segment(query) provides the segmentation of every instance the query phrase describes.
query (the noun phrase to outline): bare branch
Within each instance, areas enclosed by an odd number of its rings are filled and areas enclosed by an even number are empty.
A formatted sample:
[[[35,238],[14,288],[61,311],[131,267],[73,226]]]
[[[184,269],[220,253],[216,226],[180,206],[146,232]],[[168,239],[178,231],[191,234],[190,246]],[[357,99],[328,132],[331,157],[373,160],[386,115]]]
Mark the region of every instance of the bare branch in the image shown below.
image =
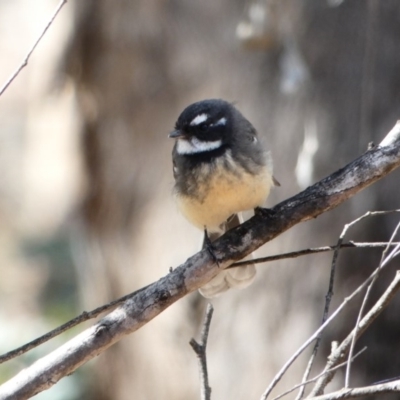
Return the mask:
[[[69,0],[61,0],[59,4],[48,22],[42,32],[29,51],[20,65],[15,71],[9,78],[4,85],[0,90],[0,97],[14,80],[25,66],[27,66],[30,57],[43,37],[46,33],[49,28],[62,8],[67,2]]]
[[[325,297],[325,303],[322,320],[322,324],[325,322],[328,316],[332,297],[333,297],[333,289],[336,272],[337,261],[342,244],[345,236],[349,228],[366,217],[368,213],[363,216],[355,220],[348,224],[346,224],[341,234],[335,247],[331,265],[331,268],[327,293]],[[317,337],[313,350],[304,375],[302,380],[305,381],[308,379],[310,373],[319,348],[322,337],[322,330]],[[296,398],[298,400],[302,398],[305,390],[305,386],[302,386]]]
[[[314,382],[324,375],[325,374],[329,372],[334,371],[341,368],[341,367],[346,366],[349,361],[346,361],[327,371],[325,371],[310,379],[297,384],[290,389],[284,392],[273,399],[274,400],[278,400],[283,397],[299,388],[304,387],[310,383]],[[354,355],[351,361],[355,359],[364,352],[367,348],[367,347],[362,348],[357,354]]]
[[[351,295],[344,299],[344,300],[341,304],[331,315],[303,345],[292,355],[275,376],[263,394],[260,400],[266,400],[270,393],[293,363],[312,342],[317,339],[320,334],[328,325],[331,321],[335,319],[340,312],[347,306],[349,302],[363,290],[374,278],[377,273],[376,269]],[[323,376],[318,381],[313,390],[313,394],[318,386],[321,391],[330,381],[333,378],[334,372],[327,372],[330,370],[341,362],[345,356],[343,349],[340,351],[335,347],[325,368]],[[384,307],[375,309],[375,305],[359,324],[359,335],[361,335],[364,331],[380,313]],[[390,294],[396,290],[397,290],[397,286],[393,289],[393,283],[392,283],[376,305],[383,299],[386,294]],[[372,310],[373,310],[379,313],[373,315],[373,319],[370,315]],[[364,322],[367,317],[369,318],[367,327]],[[338,355],[331,364],[333,358],[332,354]],[[391,297],[384,303],[385,307],[391,299]],[[396,274],[396,278],[399,279],[398,275],[400,274]],[[349,343],[346,342],[349,347],[350,344],[350,340]],[[349,337],[342,343],[342,345],[346,341]],[[349,350],[347,346],[345,350]],[[315,393],[320,394],[321,392]]]
[[[295,352],[277,373],[261,397],[261,400],[266,400],[274,388],[289,368],[294,362],[311,343],[318,338],[321,332],[328,326],[330,322],[334,320],[337,316],[348,304],[354,297],[358,295],[361,291],[370,281],[372,278],[372,276],[361,285],[349,296],[348,296],[329,318],[316,330],[312,336],[307,339],[305,343]],[[329,371],[324,371],[324,376],[329,374]],[[332,369],[336,364],[328,368]]]
[[[358,327],[366,305],[368,299],[373,286],[377,279],[380,271],[383,266],[387,263],[386,259],[392,259],[395,255],[399,245],[397,245],[393,251],[387,256],[386,256],[391,244],[396,236],[400,227],[400,223],[398,223],[391,237],[388,245],[383,252],[382,256],[381,261],[377,269],[377,273],[371,282],[368,286],[361,305],[357,318],[356,324],[354,330],[354,334],[351,343],[348,359],[351,361],[354,350],[357,334]],[[351,364],[351,362],[349,362],[346,369],[345,378],[345,383],[344,387],[347,388],[349,387]]]
[[[364,387],[358,388],[344,388],[336,392],[324,395],[313,397],[307,398],[310,400],[335,400],[350,399],[354,398],[380,394],[387,393],[400,392],[400,379],[392,382]]]
[[[333,296],[333,290],[337,261],[340,249],[342,248],[344,238],[350,228],[366,218],[372,216],[379,216],[388,214],[390,212],[371,212],[369,211],[362,216],[345,225],[343,229],[336,245],[334,251],[331,267],[328,289],[325,299],[325,305],[322,320],[322,324],[326,321],[329,311],[331,300]],[[303,381],[307,381],[319,348],[322,337],[322,331],[318,336],[305,372],[303,377]],[[300,400],[304,394],[305,386],[302,386],[295,400]],[[350,366],[353,352],[351,350],[349,357],[349,362],[347,367],[346,372],[349,371]],[[376,276],[372,281],[368,287],[370,287],[376,278]],[[397,210],[393,211],[397,213]],[[390,241],[388,245],[390,246]]]
[[[400,166],[400,121],[388,136],[387,145],[374,148],[336,172],[297,195],[275,206],[272,215],[259,214],[237,227],[231,230],[213,243],[214,255],[218,262],[213,259],[207,250],[203,250],[191,257],[183,264],[162,278],[140,291],[103,319],[62,346],[24,370],[0,387],[0,400],[9,399],[11,395],[13,400],[26,399],[50,387],[63,377],[73,372],[81,365],[92,359],[125,336],[139,329],[179,299],[207,283],[223,269],[251,253],[259,247],[301,222],[315,218],[325,212],[334,208]]]
[[[385,292],[370,310],[362,319],[358,325],[358,329],[354,328],[350,334],[345,338],[341,344],[334,349],[328,359],[324,372],[330,370],[344,360],[348,352],[354,335],[356,334],[356,338],[360,337],[363,333],[386,307],[399,289],[400,287],[400,271],[397,271],[394,279]],[[321,394],[326,386],[332,379],[334,375],[334,372],[329,372],[325,374],[318,380],[309,397],[310,398]],[[379,270],[375,270],[371,277],[370,282]],[[382,269],[386,264],[384,266],[382,262]]]
[[[208,303],[204,319],[203,326],[201,334],[201,339],[200,343],[196,342],[193,337],[189,343],[193,349],[197,356],[199,364],[199,368],[201,385],[201,400],[211,400],[211,388],[209,384],[207,366],[206,350],[209,331],[212,317],[213,313],[213,307],[211,303]]]
[[[0,364],[21,355],[61,334],[66,331],[88,320],[95,318],[104,313],[112,310],[130,298],[134,297],[138,292],[146,289],[147,286],[139,290],[124,296],[107,304],[88,312],[84,311],[78,316],[40,337],[24,345],[6,353],[0,356]]]
[[[93,319],[106,312],[112,310],[130,298],[136,295],[136,291],[88,312],[84,311],[78,316],[65,323],[51,331],[26,344],[6,353],[0,356],[0,364],[19,356],[33,349],[83,322]],[[261,263],[296,257],[304,255],[321,253],[335,250],[335,246],[323,246],[325,247],[311,248],[293,252],[285,253],[257,259],[235,263],[226,268],[241,265],[245,265],[249,263]],[[391,243],[387,242],[350,242],[341,245],[341,248],[384,248],[388,246],[397,246],[400,242],[395,242]],[[388,214],[386,213],[400,212],[400,210],[393,210],[389,211],[378,211],[371,213],[371,215],[378,215],[379,213]],[[147,289],[145,287],[139,290]]]
[[[252,264],[256,264],[269,262],[292,258],[296,258],[301,256],[333,251],[337,248],[337,245],[332,245],[328,246],[325,246],[314,248],[305,249],[297,251],[285,253],[249,260],[237,262],[229,266],[228,268],[233,268],[239,266],[243,266]],[[350,242],[341,244],[339,249],[372,248],[385,248],[390,243],[386,242],[357,242],[350,241]],[[394,242],[389,245],[392,246],[396,246],[399,242]],[[393,210],[392,212],[400,212],[400,210]]]

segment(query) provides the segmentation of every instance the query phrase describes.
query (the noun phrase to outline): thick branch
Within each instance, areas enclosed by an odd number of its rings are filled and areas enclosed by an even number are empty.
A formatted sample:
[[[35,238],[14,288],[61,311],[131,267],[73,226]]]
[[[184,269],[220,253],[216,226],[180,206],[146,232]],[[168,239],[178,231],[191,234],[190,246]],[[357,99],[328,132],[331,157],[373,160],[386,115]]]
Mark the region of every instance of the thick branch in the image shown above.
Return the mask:
[[[48,355],[22,371],[12,379],[0,387],[0,400],[11,399],[15,400],[28,398],[50,387],[64,376],[73,372],[81,365],[98,355],[123,337],[135,331],[155,317],[172,304],[187,294],[196,290],[213,278],[220,270],[239,260],[300,222],[314,218],[323,213],[334,208],[349,198],[388,174],[400,165],[400,121],[378,147],[369,151],[340,170],[295,196],[273,207],[273,216],[257,215],[229,232],[213,243],[214,253],[218,261],[218,265],[205,249],[191,257],[183,264],[127,301],[96,324]]]
[[[138,291],[136,291],[113,301],[88,312],[84,311],[80,315],[39,337],[21,346],[1,355],[0,356],[0,364],[24,354],[68,330],[88,320],[96,318],[101,315],[111,311],[123,303],[130,298],[134,297]],[[325,246],[316,248],[312,248],[260,258],[247,261],[242,261],[232,264],[227,268],[258,263],[264,263],[324,252],[333,251],[338,247],[336,246]],[[341,244],[340,249],[347,248],[384,248],[388,246],[396,246],[400,242],[387,243],[389,242],[369,242],[363,243],[350,241],[350,242]],[[379,211],[371,212],[370,215],[381,215],[396,212],[400,212],[400,210],[393,210],[389,211]],[[143,292],[148,286],[138,289]]]

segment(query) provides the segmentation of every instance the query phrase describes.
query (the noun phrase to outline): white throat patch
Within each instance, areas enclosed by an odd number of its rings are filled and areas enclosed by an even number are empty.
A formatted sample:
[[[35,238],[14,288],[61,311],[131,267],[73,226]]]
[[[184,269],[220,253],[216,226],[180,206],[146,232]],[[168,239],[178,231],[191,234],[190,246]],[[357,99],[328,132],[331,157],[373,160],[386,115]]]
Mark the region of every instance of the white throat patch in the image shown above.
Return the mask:
[[[222,140],[210,141],[201,141],[194,137],[193,136],[190,140],[180,139],[177,140],[177,150],[178,154],[195,154],[209,151],[217,149],[222,146]]]

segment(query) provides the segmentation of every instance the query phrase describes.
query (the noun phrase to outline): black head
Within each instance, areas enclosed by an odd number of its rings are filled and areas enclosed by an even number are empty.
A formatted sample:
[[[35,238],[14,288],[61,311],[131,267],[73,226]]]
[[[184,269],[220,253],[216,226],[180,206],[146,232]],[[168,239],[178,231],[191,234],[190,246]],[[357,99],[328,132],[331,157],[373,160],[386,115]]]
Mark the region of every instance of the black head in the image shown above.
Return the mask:
[[[231,104],[223,100],[217,99],[211,99],[194,103],[187,107],[181,114],[176,122],[175,129],[169,136],[173,138],[178,138],[190,140],[194,138],[202,142],[215,142],[221,140],[222,144],[229,142],[231,135],[231,130],[234,108]]]

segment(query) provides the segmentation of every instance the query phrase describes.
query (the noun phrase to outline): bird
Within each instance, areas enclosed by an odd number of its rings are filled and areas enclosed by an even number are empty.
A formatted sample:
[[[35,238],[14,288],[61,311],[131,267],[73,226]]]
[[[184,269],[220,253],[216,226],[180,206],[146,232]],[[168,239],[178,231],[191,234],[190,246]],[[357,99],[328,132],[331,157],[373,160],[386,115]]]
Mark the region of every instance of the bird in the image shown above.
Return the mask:
[[[242,222],[241,212],[263,207],[272,187],[280,185],[272,173],[272,161],[270,153],[261,144],[256,130],[253,126],[232,103],[221,99],[207,99],[189,105],[181,112],[169,137],[176,140],[172,151],[173,173],[175,182],[173,191],[178,210],[191,224],[205,231],[203,245],[210,248],[210,244],[225,232]],[[255,265],[250,265],[227,269],[222,271],[198,291],[206,298],[216,297],[231,288],[243,288],[252,283],[256,274]]]

